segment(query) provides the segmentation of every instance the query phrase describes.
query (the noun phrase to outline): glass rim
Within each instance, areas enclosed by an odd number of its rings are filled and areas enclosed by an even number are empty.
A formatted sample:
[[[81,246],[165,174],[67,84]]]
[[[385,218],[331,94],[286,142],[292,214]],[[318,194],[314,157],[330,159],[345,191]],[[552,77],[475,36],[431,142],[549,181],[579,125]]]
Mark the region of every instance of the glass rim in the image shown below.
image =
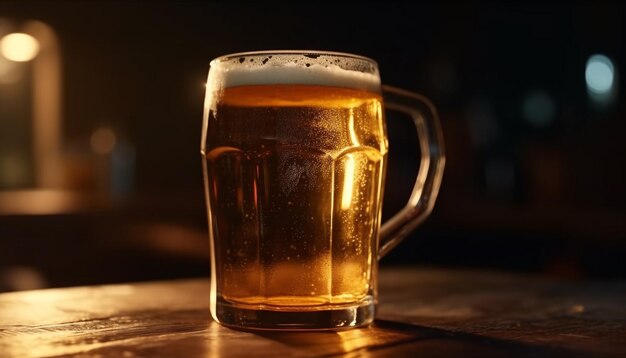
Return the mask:
[[[211,66],[231,60],[238,57],[249,56],[265,56],[296,55],[309,55],[330,56],[354,59],[368,62],[372,64],[378,69],[378,63],[373,59],[365,56],[344,52],[320,50],[260,50],[258,51],[249,51],[226,54],[215,58],[210,61]]]

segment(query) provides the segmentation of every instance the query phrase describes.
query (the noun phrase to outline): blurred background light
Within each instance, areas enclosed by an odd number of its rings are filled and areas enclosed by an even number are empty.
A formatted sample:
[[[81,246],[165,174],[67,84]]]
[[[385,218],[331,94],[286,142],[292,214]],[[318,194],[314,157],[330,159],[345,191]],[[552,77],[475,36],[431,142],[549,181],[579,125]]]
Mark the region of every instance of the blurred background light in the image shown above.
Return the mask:
[[[46,280],[38,270],[32,267],[24,266],[13,266],[0,272],[0,277],[3,284],[10,290],[30,290],[44,288],[47,286]]]
[[[14,62],[9,60],[2,56],[0,56],[0,84],[11,84],[17,82],[22,76],[23,72],[18,64]]]
[[[596,54],[589,57],[586,65],[585,76],[587,91],[591,104],[594,109],[604,111],[612,107],[616,100],[618,89],[618,69],[614,62],[607,56],[600,54]]]
[[[97,128],[92,134],[90,138],[90,144],[93,151],[99,154],[107,154],[112,152],[115,147],[117,139],[115,133],[111,129],[105,128]]]
[[[0,187],[18,187],[28,180],[28,162],[26,158],[24,158],[18,154],[10,153],[1,153],[0,158],[0,173],[3,173],[0,177]]]
[[[528,94],[523,101],[522,106],[522,114],[525,120],[532,125],[538,127],[544,127],[549,125],[553,122],[556,112],[556,107],[554,99],[548,92],[541,90],[533,91]]]
[[[12,61],[19,62],[26,62],[31,60],[37,56],[40,48],[39,42],[32,36],[24,33],[12,33],[3,37],[0,41],[0,53],[6,58]]]
[[[612,90],[614,82],[614,66],[612,61],[605,55],[597,54],[591,56],[588,60],[586,65],[585,76],[587,87],[589,91],[598,94],[604,94],[608,93]]]

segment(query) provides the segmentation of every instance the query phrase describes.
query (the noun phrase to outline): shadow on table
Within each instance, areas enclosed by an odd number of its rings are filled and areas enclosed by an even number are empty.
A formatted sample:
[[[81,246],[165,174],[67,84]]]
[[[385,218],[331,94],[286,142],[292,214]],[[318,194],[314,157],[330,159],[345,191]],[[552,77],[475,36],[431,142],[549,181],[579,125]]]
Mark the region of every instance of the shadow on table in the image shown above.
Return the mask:
[[[373,325],[367,328],[335,332],[255,332],[256,335],[281,343],[297,350],[302,350],[314,356],[331,356],[339,354],[344,354],[365,357],[372,355],[377,357],[418,356],[456,357],[460,356],[493,357],[582,357],[586,355],[561,348],[533,345],[471,334],[386,320],[377,319]]]

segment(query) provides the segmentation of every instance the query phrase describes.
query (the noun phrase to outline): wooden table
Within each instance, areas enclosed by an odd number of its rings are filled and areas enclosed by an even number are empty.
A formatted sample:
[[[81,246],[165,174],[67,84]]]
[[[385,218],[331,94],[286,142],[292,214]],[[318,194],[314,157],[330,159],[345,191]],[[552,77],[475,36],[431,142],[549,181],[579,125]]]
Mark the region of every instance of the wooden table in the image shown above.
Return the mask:
[[[389,268],[381,270],[379,319],[369,328],[327,333],[248,333],[223,327],[211,320],[208,310],[209,281],[201,279],[69,288],[0,294],[0,357],[48,357],[69,356],[92,357],[306,357],[335,355],[397,357],[626,357],[626,281],[568,282],[535,277],[492,272],[403,268]]]

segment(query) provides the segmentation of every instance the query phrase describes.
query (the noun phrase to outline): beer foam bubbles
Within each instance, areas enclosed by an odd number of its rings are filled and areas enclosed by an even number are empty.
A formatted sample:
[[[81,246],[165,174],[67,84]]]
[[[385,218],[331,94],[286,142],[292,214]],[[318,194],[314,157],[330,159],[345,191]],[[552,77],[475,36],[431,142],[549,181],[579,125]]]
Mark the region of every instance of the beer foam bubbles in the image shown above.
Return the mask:
[[[226,88],[251,85],[294,84],[327,86],[360,89],[376,93],[380,93],[380,79],[376,63],[367,59],[348,55],[331,53],[315,54],[304,53],[244,53],[221,57],[212,61],[207,86],[209,91],[218,91]]]

